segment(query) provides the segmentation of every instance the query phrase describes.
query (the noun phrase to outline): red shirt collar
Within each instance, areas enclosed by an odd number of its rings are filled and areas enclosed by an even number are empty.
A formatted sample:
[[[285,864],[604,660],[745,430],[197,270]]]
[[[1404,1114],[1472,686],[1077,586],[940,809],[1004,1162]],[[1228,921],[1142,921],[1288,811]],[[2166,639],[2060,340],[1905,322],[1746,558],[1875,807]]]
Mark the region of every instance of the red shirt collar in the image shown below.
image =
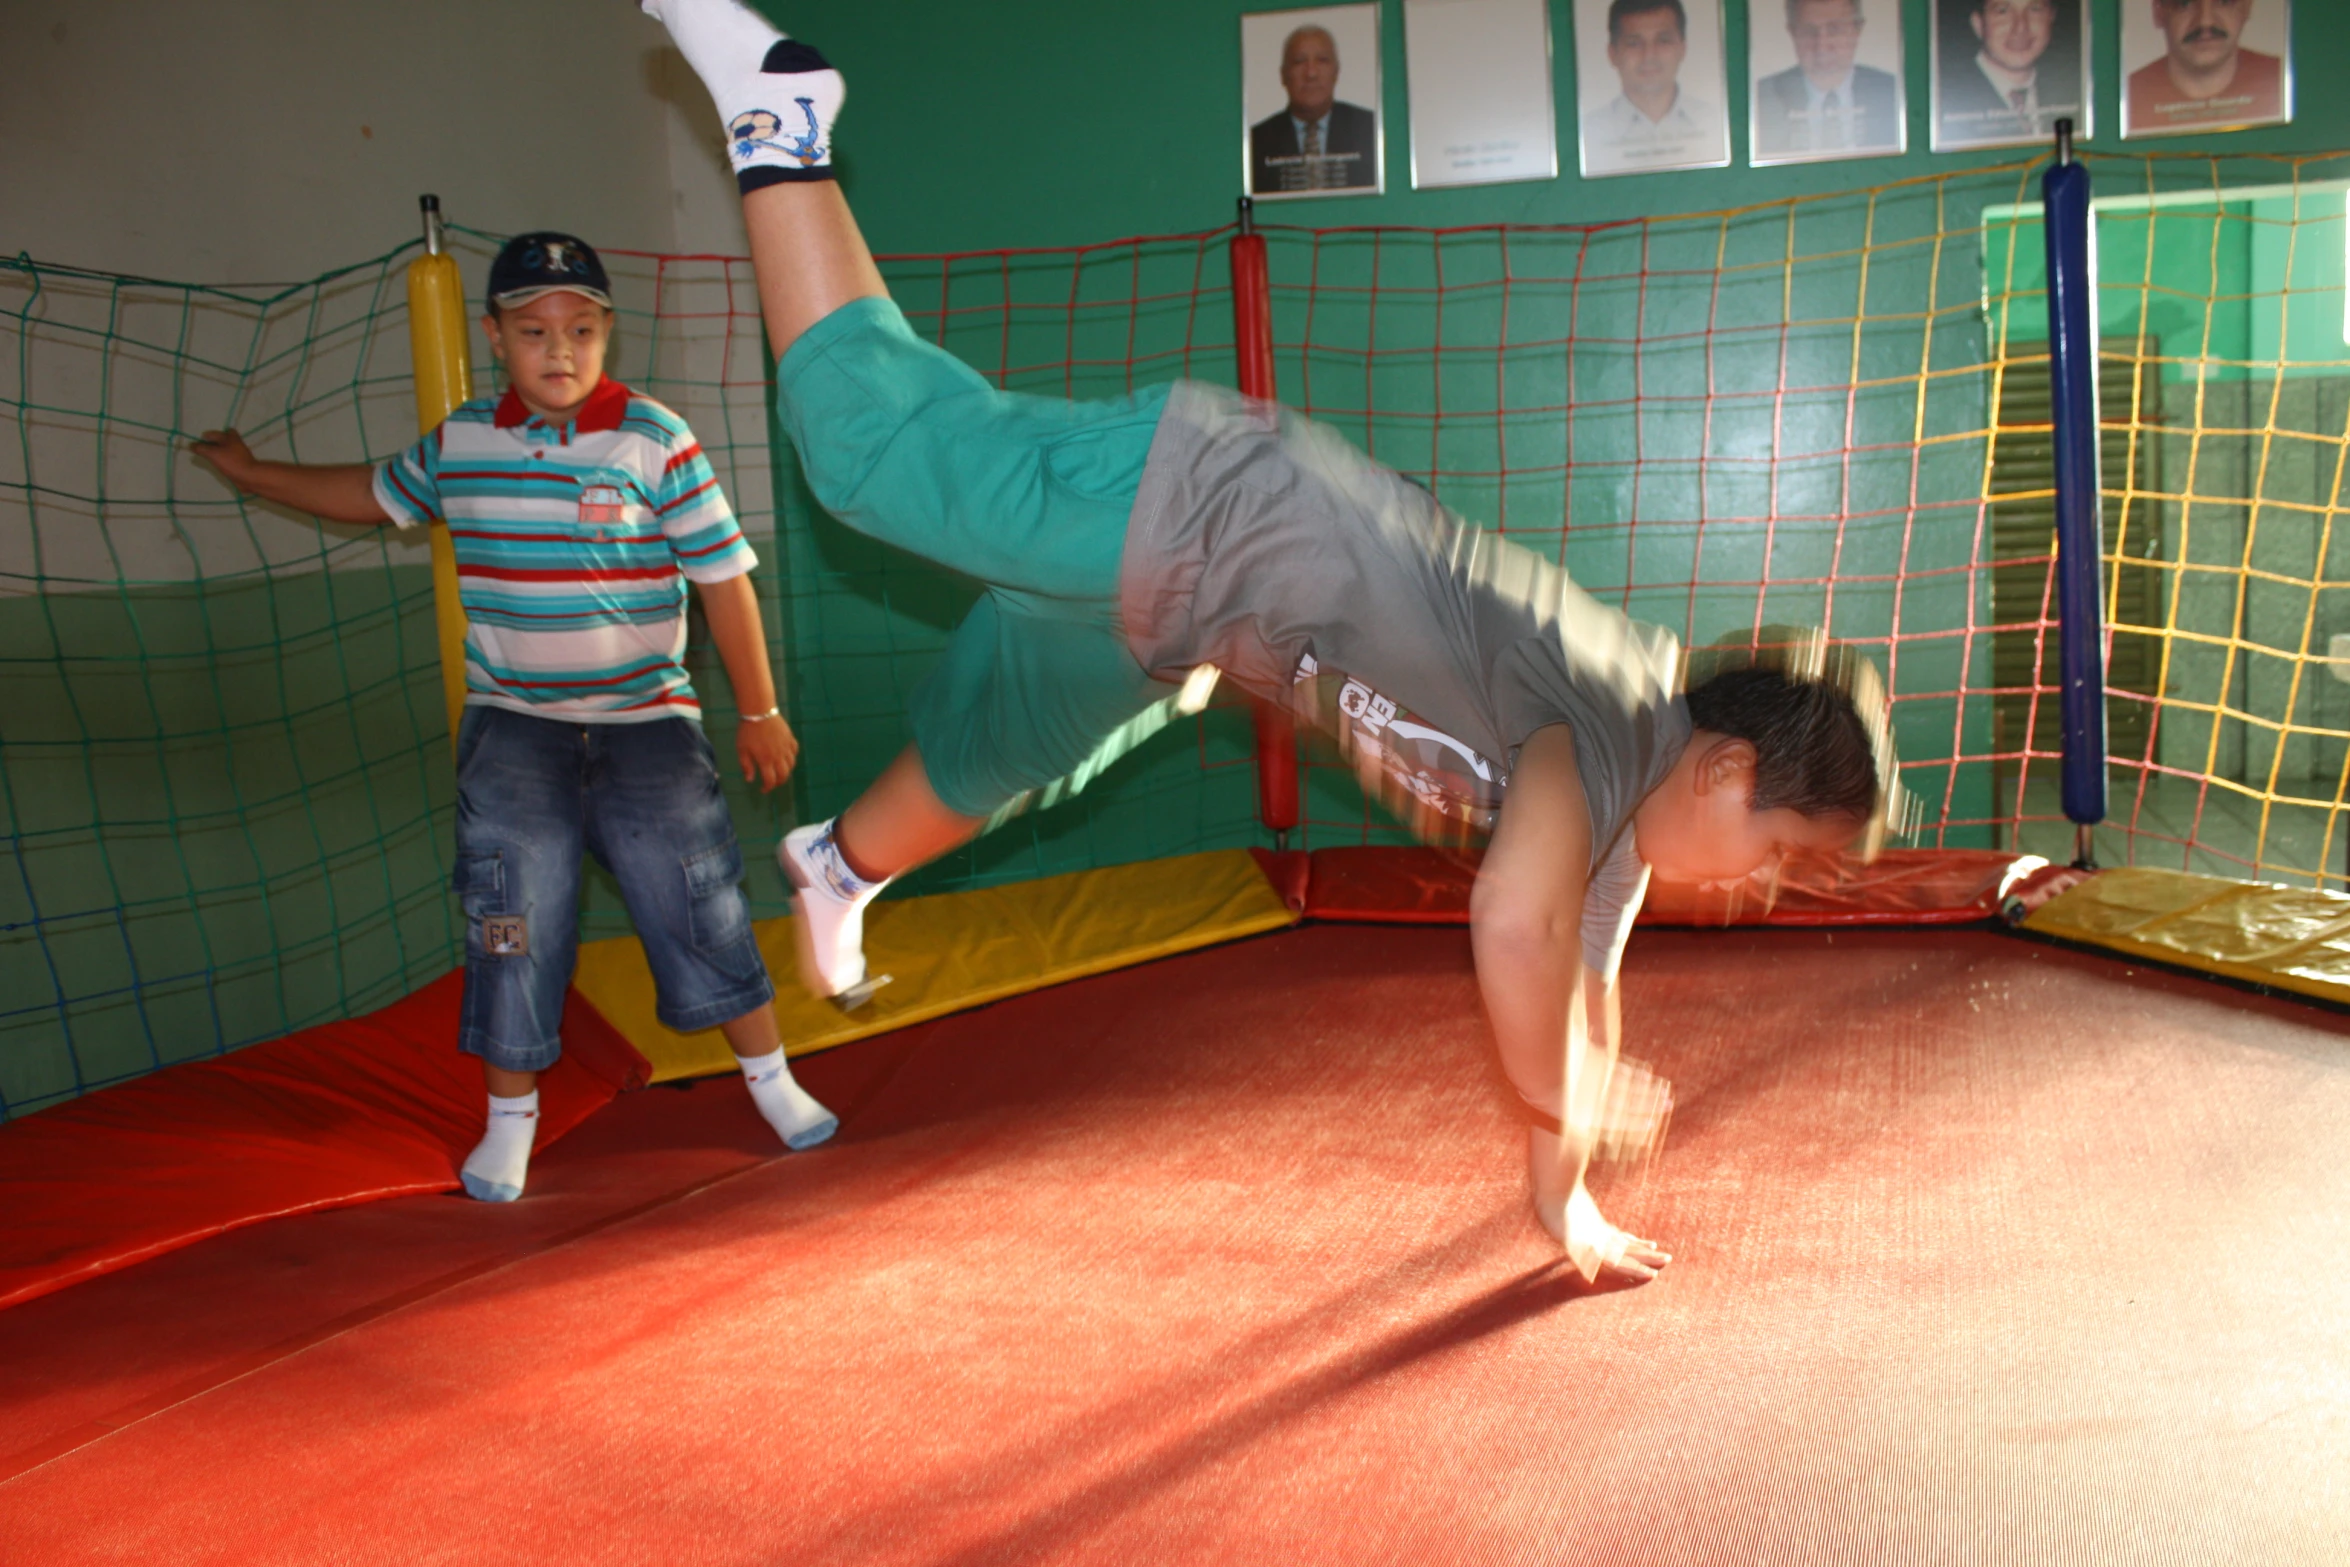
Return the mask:
[[[593,389],[570,422],[573,431],[580,434],[609,432],[618,429],[623,419],[631,393],[625,385],[607,375]],[[508,429],[523,425],[535,416],[511,387],[501,397],[494,416],[495,428]]]

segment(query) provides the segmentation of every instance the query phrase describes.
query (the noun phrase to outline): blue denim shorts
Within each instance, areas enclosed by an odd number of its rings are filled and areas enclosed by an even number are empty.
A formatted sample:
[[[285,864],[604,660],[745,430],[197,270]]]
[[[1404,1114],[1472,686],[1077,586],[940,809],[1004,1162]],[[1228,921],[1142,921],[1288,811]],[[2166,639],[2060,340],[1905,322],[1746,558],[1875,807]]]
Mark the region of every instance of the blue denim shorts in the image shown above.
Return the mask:
[[[544,1070],[560,1056],[559,1026],[576,959],[582,853],[590,853],[615,875],[649,960],[661,1022],[682,1032],[706,1029],[754,1011],[774,996],[740,884],[745,871],[709,743],[699,725],[681,717],[641,723],[580,724],[480,704],[466,708],[458,742],[457,855],[453,883],[466,919],[466,970],[459,1048],[517,1073]]]

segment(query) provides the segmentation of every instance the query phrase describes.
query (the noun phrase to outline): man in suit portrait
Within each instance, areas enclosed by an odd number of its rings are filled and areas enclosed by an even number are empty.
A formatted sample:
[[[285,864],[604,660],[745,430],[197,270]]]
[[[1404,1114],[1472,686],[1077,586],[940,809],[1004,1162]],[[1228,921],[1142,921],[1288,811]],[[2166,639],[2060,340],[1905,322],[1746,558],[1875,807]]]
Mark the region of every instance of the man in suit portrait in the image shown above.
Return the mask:
[[[1325,28],[1308,25],[1294,30],[1284,42],[1280,75],[1289,99],[1285,109],[1251,127],[1251,193],[1262,194],[1377,187],[1379,181],[1375,111],[1335,99],[1340,66],[1335,39]]]
[[[1893,74],[1855,62],[1866,21],[1860,0],[1786,0],[1786,21],[1799,64],[1755,82],[1754,114],[1755,156],[1767,158],[1899,151],[1904,143],[1899,86]]]
[[[1949,49],[1942,57],[1937,146],[1971,146],[2036,141],[2050,135],[2056,118],[2079,117],[2083,94],[2077,63],[2069,72],[2050,53],[2060,21],[2059,0],[1966,0],[1969,27],[1978,49],[1971,55]]]
[[[2165,55],[2130,74],[2125,87],[2125,135],[2142,135],[2281,119],[2284,115],[2283,69],[2280,57],[2241,47],[2242,32],[2256,0],[2146,0],[2165,39]]]
[[[1677,77],[1687,55],[1687,19],[1682,0],[1611,0],[1608,10],[1607,58],[1622,88],[1612,100],[1585,111],[1581,119],[1586,174],[1623,173],[1645,168],[1702,166],[1728,159],[1727,123],[1709,102],[1684,92]]]

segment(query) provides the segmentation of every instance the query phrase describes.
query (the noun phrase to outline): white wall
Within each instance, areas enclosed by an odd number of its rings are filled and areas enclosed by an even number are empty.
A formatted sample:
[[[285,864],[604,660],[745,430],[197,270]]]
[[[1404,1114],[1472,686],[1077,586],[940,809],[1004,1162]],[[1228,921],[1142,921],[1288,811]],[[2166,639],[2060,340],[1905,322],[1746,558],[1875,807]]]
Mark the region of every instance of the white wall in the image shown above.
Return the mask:
[[[291,283],[385,254],[418,235],[417,194],[437,192],[450,222],[499,234],[543,226],[576,231],[604,250],[739,256],[746,248],[715,110],[660,28],[623,0],[260,0],[195,6],[160,0],[8,0],[0,6],[0,255],[176,282],[234,285]],[[399,272],[374,269],[276,305],[0,269],[0,351],[28,372],[0,383],[0,401],[34,404],[0,448],[0,597],[380,560],[368,530],[327,528],[270,507],[244,509],[185,453],[186,434],[234,421],[266,455],[332,462],[385,454],[414,436]],[[749,297],[742,267],[669,264],[610,256],[623,321],[618,373],[672,400],[704,436],[749,526],[763,532],[769,509],[756,322],[725,312]],[[485,281],[488,247],[465,236],[452,240],[475,302]],[[419,539],[387,541],[396,560],[422,559]],[[664,313],[656,355],[646,314]],[[477,382],[488,353],[476,334]]]
[[[657,25],[622,0],[270,0],[192,5],[171,0],[12,0],[0,9],[0,247],[51,262],[203,282],[291,281],[389,248],[416,232],[415,196],[436,191],[452,221],[501,232],[537,226],[574,230],[600,246],[653,250],[742,248],[712,109]],[[680,213],[692,230],[681,246]]]

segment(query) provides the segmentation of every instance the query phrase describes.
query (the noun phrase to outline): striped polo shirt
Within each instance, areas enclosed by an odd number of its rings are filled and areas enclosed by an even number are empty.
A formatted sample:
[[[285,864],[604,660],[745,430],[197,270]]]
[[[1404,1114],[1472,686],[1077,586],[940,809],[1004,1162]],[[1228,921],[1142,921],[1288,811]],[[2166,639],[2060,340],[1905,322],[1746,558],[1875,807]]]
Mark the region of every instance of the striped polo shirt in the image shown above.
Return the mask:
[[[747,573],[757,563],[700,447],[685,423],[668,408],[606,377],[566,425],[536,417],[514,393],[468,401],[410,449],[377,467],[372,488],[388,515],[403,528],[441,517],[449,523],[467,626],[467,701],[581,722],[633,722],[701,714],[685,668],[687,580],[712,584]]]

